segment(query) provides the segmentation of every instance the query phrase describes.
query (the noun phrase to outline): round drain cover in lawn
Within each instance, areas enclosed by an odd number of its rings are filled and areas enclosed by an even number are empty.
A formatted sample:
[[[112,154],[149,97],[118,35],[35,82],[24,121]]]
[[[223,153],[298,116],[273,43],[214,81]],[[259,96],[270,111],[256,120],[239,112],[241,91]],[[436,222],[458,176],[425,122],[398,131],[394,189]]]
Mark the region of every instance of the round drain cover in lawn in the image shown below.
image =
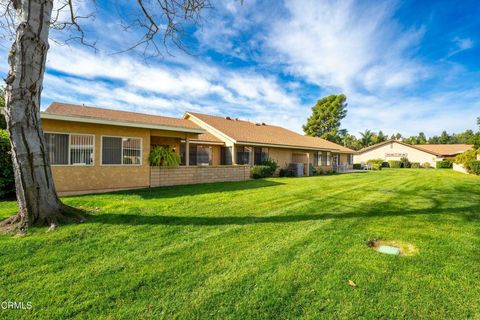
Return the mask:
[[[382,245],[377,248],[377,251],[381,253],[395,255],[399,255],[400,253],[401,252],[399,248],[392,246],[384,245]]]

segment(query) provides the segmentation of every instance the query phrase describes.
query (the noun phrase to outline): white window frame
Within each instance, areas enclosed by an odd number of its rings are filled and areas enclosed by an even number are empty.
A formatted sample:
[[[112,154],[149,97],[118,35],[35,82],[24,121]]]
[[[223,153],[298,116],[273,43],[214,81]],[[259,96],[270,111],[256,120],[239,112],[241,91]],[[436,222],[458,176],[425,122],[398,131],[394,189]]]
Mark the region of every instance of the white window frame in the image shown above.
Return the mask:
[[[143,138],[139,137],[127,136],[103,135],[101,135],[100,148],[100,166],[123,166],[121,167],[127,166],[131,167],[132,166],[142,166],[143,164]],[[104,164],[103,161],[103,139],[104,137],[109,138],[121,138],[122,140],[121,157],[122,163],[120,164]],[[123,139],[139,139],[140,141],[140,164],[123,164]]]
[[[44,131],[44,134],[55,134],[68,135],[68,164],[52,164],[49,158],[49,161],[51,166],[60,167],[64,166],[65,167],[91,167],[95,165],[96,148],[95,147],[96,140],[94,134],[79,133],[69,132],[60,132],[48,131]],[[80,135],[89,136],[93,137],[93,160],[91,164],[71,164],[71,135]]]

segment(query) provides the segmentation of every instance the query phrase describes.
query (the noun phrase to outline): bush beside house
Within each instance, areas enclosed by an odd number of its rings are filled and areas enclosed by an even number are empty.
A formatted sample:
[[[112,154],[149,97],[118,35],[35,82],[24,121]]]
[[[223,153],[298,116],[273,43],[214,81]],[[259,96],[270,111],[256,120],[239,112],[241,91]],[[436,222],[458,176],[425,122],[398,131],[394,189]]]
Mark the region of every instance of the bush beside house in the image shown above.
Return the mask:
[[[469,172],[478,175],[480,175],[480,160],[473,160],[469,162]]]
[[[371,159],[367,161],[367,165],[368,164],[372,165],[374,170],[381,170],[383,166],[384,160],[382,159]]]
[[[411,164],[407,157],[403,157],[400,159],[401,165],[401,167],[404,168],[410,168],[411,166]]]
[[[448,160],[444,160],[440,161],[437,161],[436,164],[436,168],[439,169],[444,168],[442,169],[452,168],[452,161]]]
[[[398,160],[389,160],[388,163],[390,168],[401,168],[402,166],[402,162]]]
[[[269,158],[269,159],[262,161],[261,165],[256,165],[252,167],[251,172],[252,178],[256,179],[270,177],[274,175],[278,167],[277,163],[273,160]],[[280,176],[283,176],[281,175],[282,171],[282,168],[280,171]],[[292,175],[293,177],[293,172]]]
[[[174,166],[178,166],[180,162],[180,157],[173,149],[157,146],[150,151],[149,158],[149,162],[151,166],[167,166],[169,167]]]
[[[14,175],[11,157],[10,151],[11,147],[8,133],[6,130],[0,129],[0,199],[10,197],[15,194],[15,184]]]
[[[421,168],[421,166],[419,162],[412,162],[410,165],[411,168]]]

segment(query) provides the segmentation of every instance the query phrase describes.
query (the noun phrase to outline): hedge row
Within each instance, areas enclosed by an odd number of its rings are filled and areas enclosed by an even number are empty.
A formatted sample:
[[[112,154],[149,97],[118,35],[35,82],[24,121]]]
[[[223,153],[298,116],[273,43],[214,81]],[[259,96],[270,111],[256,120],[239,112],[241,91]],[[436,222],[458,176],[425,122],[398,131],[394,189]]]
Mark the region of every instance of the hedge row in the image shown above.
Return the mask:
[[[11,157],[10,151],[11,147],[8,133],[5,129],[0,129],[0,199],[10,197],[15,194],[15,187],[14,176]]]

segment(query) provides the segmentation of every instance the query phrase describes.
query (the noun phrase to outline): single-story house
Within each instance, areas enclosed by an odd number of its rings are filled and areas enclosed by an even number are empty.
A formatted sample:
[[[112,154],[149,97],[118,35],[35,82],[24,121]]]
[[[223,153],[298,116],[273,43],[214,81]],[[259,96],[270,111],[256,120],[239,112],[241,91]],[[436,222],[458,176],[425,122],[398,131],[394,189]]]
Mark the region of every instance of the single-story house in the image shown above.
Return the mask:
[[[181,118],[176,118],[61,103],[52,103],[41,115],[42,127],[45,134],[50,161],[57,191],[62,195],[98,192],[166,185],[186,184],[225,181],[236,181],[249,179],[251,166],[259,163],[266,158],[274,159],[282,168],[292,163],[304,163],[305,168],[314,167],[327,171],[343,168],[352,168],[354,151],[323,139],[305,136],[280,127],[265,124],[188,112]],[[172,168],[150,167],[147,159],[153,146],[168,146],[180,155],[181,162],[179,167]],[[312,173],[306,169],[305,174]]]
[[[395,160],[399,160],[404,157],[409,159],[410,162],[417,162],[421,164],[428,163],[433,167],[435,167],[436,161],[440,161],[446,159],[452,159],[457,155],[471,149],[474,146],[465,144],[430,144],[412,145],[396,140],[388,140],[359,150],[354,156],[354,163],[365,163],[371,159],[383,159],[384,161]]]

